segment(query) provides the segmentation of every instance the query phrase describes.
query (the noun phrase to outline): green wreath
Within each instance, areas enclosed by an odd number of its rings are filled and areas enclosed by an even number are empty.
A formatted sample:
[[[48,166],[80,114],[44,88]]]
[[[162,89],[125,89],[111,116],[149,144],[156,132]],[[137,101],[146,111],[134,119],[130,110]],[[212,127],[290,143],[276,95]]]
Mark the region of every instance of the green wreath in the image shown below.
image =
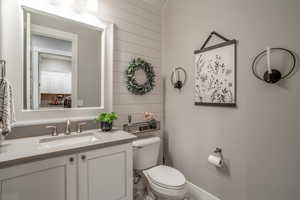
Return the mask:
[[[127,89],[131,92],[136,95],[143,95],[149,92],[154,89],[155,83],[155,73],[152,65],[149,63],[145,61],[140,58],[136,58],[138,59],[133,59],[129,64],[127,71],[126,69],[127,85]],[[136,80],[135,74],[137,70],[143,70],[145,73],[147,79],[145,83],[141,84],[139,84]]]

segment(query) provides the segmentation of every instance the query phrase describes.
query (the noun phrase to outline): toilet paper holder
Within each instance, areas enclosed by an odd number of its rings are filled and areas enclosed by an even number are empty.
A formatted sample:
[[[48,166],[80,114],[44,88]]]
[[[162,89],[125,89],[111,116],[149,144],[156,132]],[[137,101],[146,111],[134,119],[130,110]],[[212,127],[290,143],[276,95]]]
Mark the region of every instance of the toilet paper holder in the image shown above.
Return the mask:
[[[222,150],[221,148],[217,147],[216,148],[214,151],[215,154],[219,155],[223,162],[224,160]]]
[[[218,147],[214,150],[214,154],[216,155],[210,155],[208,158],[208,162],[217,167],[217,168],[221,168],[223,166],[224,162],[224,158],[222,153],[222,149]]]
[[[214,150],[214,153],[222,155],[222,149],[218,147]]]

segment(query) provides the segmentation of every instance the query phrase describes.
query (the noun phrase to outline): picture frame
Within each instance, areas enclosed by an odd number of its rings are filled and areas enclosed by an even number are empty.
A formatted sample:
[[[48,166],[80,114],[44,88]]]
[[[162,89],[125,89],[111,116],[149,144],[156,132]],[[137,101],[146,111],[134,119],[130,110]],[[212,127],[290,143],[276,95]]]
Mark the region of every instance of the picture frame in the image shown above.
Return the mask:
[[[227,41],[208,47],[204,48],[208,41],[212,37],[210,36],[205,43],[201,49],[194,52],[195,56],[195,105],[220,106],[227,106],[234,107],[237,105],[236,82],[236,56],[237,40],[229,40],[221,36],[222,40],[223,39]]]

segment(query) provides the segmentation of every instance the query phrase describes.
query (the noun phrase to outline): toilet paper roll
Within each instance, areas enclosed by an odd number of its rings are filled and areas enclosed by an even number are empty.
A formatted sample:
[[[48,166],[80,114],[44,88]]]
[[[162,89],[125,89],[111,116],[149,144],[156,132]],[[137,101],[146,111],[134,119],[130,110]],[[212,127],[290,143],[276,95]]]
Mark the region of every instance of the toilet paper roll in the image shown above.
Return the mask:
[[[219,157],[214,155],[210,155],[208,158],[208,162],[216,166],[217,167],[222,167],[223,163],[223,162],[222,158]]]

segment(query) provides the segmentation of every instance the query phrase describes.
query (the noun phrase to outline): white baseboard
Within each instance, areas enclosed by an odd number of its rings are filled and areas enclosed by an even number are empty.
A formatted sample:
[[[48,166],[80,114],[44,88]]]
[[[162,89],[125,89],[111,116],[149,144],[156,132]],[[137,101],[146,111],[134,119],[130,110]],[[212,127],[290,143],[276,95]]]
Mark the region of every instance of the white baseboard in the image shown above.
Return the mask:
[[[220,199],[204,190],[201,188],[195,185],[188,181],[187,180],[188,191],[190,196],[190,200],[220,200]]]

